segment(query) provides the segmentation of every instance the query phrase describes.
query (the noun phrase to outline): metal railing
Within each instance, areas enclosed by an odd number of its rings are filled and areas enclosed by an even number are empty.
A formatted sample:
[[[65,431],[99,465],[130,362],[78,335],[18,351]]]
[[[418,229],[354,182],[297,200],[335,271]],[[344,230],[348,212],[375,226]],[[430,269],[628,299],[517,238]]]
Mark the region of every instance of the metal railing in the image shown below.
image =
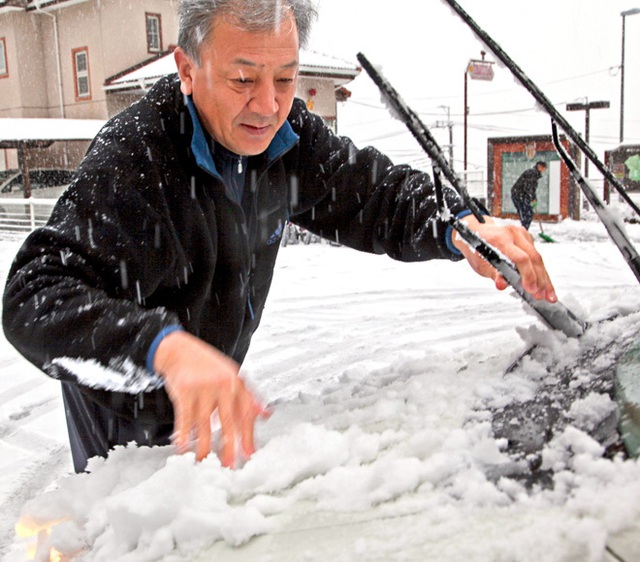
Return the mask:
[[[43,226],[47,221],[58,199],[28,198],[8,198],[0,197],[0,232],[22,234],[29,232],[40,226]]]

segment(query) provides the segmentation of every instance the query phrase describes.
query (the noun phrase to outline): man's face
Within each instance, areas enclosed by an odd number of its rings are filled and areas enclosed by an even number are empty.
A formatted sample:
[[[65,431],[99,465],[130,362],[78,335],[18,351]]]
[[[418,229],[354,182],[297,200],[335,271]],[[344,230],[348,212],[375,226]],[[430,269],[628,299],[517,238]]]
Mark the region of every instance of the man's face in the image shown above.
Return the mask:
[[[184,94],[191,94],[203,125],[216,141],[237,154],[245,156],[259,154],[265,151],[290,112],[296,88],[299,63],[299,44],[297,30],[294,17],[283,18],[280,28],[272,33],[249,33],[239,29],[224,19],[214,20],[211,38],[201,47],[199,67],[180,48],[176,49],[175,56],[181,81],[181,89]]]

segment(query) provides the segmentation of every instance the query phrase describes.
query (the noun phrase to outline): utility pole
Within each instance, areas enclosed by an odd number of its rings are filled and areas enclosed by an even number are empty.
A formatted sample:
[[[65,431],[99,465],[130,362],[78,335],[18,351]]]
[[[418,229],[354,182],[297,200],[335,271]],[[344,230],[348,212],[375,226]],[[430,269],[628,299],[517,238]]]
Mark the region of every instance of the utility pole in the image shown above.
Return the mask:
[[[590,109],[602,109],[610,107],[610,101],[605,101],[589,102],[586,99],[586,103],[570,103],[566,105],[566,111],[574,111],[585,110],[585,141],[588,145],[590,136]],[[584,174],[587,179],[588,177],[589,159],[585,157],[585,167]]]
[[[475,80],[492,81],[494,76],[493,62],[485,60],[486,51],[481,51],[481,60],[473,59],[469,60],[464,75],[464,173],[466,182],[466,176],[468,164],[468,116],[469,112],[468,99],[468,77]]]
[[[434,127],[437,128],[448,128],[449,132],[449,141],[448,145],[449,159],[449,164],[452,170],[454,169],[453,141],[453,124],[451,120],[450,113],[450,106],[438,106],[447,110],[447,121],[437,121]]]

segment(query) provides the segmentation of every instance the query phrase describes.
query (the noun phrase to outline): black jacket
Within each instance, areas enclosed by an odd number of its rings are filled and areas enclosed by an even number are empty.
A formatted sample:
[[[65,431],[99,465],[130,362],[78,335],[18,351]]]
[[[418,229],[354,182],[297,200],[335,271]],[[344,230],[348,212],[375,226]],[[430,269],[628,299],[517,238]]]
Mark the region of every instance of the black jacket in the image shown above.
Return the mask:
[[[526,170],[518,177],[511,190],[511,198],[527,202],[529,203],[536,199],[536,193],[539,179],[543,176],[542,175],[537,166]]]
[[[248,158],[244,194],[241,206],[229,198],[213,164],[202,161],[201,147],[211,141],[192,118],[175,75],[160,80],[144,98],[109,121],[92,143],[70,186],[57,204],[47,225],[29,235],[11,267],[4,296],[3,325],[7,339],[29,360],[53,377],[76,383],[95,400],[125,415],[137,415],[134,396],[145,391],[145,410],[152,418],[171,417],[172,411],[160,377],[146,369],[146,357],[152,341],[163,328],[178,324],[242,363],[260,319],[272,279],[281,234],[288,219],[317,234],[365,252],[386,253],[398,260],[456,259],[445,244],[445,227],[437,218],[431,184],[427,175],[393,163],[371,147],[358,151],[349,140],[336,135],[297,99],[288,119],[265,154]],[[464,210],[456,194],[447,190],[447,198],[454,213]]]

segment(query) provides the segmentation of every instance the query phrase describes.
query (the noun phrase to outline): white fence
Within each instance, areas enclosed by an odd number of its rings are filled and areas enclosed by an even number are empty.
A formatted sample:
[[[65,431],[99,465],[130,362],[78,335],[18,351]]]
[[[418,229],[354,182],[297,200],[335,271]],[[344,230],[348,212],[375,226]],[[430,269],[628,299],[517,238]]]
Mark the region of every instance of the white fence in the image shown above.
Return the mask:
[[[8,198],[0,197],[0,235],[11,234],[24,235],[38,227],[45,225],[57,201],[55,198]],[[639,219],[617,192],[612,192],[610,207],[617,209],[624,219],[636,221]],[[469,190],[473,196],[482,197],[486,195],[482,188],[484,178],[477,176],[469,180]],[[602,198],[603,181],[590,179],[590,182]],[[640,193],[631,193],[631,197],[640,206]],[[582,210],[588,214],[591,209],[584,199],[582,205]],[[301,236],[296,236],[296,240],[289,238],[288,243],[296,243]]]
[[[57,200],[56,199],[30,198],[8,198],[0,197],[0,233],[10,233],[23,234],[45,224],[47,221]]]

